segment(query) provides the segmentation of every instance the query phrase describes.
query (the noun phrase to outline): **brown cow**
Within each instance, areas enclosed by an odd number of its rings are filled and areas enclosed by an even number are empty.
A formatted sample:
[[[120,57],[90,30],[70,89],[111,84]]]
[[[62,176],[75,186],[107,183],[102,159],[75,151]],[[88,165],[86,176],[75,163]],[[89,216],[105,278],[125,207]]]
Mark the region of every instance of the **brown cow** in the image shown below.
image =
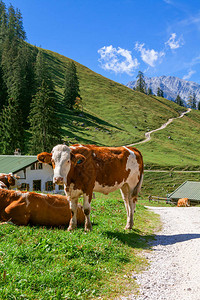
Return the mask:
[[[189,202],[188,198],[182,198],[178,200],[177,206],[180,207],[189,207],[190,205],[190,200]]]
[[[6,188],[6,186],[8,190],[10,187],[13,188],[18,187],[17,180],[20,177],[15,176],[11,173],[8,174],[0,173],[0,182],[4,184],[3,186],[1,183],[0,188]]]
[[[42,194],[31,192],[25,192],[2,189],[0,191],[0,221],[5,222],[10,221],[17,225],[28,225],[26,224],[49,226],[59,226],[68,225],[71,218],[71,212],[70,208],[69,203],[65,196],[58,195]],[[84,224],[85,217],[81,206],[79,203],[77,216],[78,224]]]
[[[133,217],[138,194],[141,188],[143,177],[143,161],[141,153],[135,148],[125,147],[100,147],[93,145],[79,145],[78,144],[69,147],[65,145],[58,145],[53,148],[52,153],[47,153],[45,152],[38,154],[38,161],[45,163],[51,163],[54,169],[54,182],[58,184],[65,184],[65,191],[70,201],[70,206],[72,213],[72,218],[68,230],[73,230],[76,226],[76,215],[78,198],[82,193],[84,201],[83,205],[85,216],[85,230],[88,231],[92,229],[90,218],[91,203],[93,191],[99,192],[107,194],[116,190],[120,189],[125,205],[127,212],[127,223],[125,229],[131,229],[133,225]]]

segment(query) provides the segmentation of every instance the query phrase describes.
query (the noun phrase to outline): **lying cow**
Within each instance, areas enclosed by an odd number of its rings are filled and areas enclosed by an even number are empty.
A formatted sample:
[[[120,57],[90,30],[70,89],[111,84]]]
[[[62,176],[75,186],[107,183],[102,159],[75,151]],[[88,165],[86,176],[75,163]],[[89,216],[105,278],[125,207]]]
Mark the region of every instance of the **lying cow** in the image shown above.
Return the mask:
[[[8,190],[2,189],[0,192],[0,221],[5,222],[10,221],[17,225],[28,225],[26,224],[49,226],[64,226],[68,225],[71,218],[71,212],[70,208],[69,203],[65,196],[58,195],[42,194],[31,192],[25,192]],[[77,220],[78,224],[84,224],[85,217],[82,208],[82,207],[79,203],[78,205]]]
[[[177,206],[180,207],[189,207],[190,205],[190,200],[189,202],[188,198],[182,198],[178,200]]]
[[[0,176],[0,188],[5,188],[9,189],[10,187],[13,188],[18,187],[17,179],[20,177],[18,177],[13,175],[12,173],[6,174],[1,173]]]
[[[131,229],[133,225],[133,217],[138,194],[141,188],[143,177],[143,161],[141,153],[136,148],[122,147],[100,147],[92,145],[74,145],[69,147],[65,145],[56,145],[50,154],[45,152],[38,154],[38,160],[43,163],[51,163],[54,170],[54,177],[53,179],[56,184],[65,185],[65,192],[70,201],[70,207],[72,212],[72,216],[68,230],[73,230],[77,224],[77,206],[78,198],[82,193],[84,198],[83,206],[85,217],[85,230],[88,231],[92,229],[90,218],[91,203],[93,191],[99,192],[107,194],[116,190],[120,189],[125,205],[127,212],[127,223],[125,229]]]

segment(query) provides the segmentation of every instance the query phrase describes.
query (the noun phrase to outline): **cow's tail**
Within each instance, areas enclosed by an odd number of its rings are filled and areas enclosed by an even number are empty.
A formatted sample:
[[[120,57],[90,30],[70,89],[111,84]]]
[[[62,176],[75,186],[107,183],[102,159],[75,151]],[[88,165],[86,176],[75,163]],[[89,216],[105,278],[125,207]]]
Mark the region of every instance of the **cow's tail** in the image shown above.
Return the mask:
[[[139,182],[137,184],[133,190],[132,195],[131,194],[132,198],[136,199],[134,200],[137,201],[137,197],[141,189],[142,184],[143,180],[143,171],[140,176]]]

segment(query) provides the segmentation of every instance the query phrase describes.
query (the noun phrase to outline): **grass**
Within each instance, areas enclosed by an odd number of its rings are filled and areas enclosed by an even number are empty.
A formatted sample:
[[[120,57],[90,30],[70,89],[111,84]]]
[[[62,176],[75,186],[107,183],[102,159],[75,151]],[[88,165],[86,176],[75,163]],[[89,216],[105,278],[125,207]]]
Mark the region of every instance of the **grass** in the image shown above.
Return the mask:
[[[83,111],[73,111],[66,109],[63,100],[63,92],[65,68],[70,59],[57,53],[47,50],[41,49],[45,55],[55,86],[59,101],[58,106],[58,113],[62,128],[62,141],[69,145],[75,143],[94,144],[104,146],[119,146],[131,144],[143,140],[146,132],[158,128],[170,118],[179,116],[186,109],[164,98],[153,96],[148,96],[142,93],[134,91],[121,84],[108,79],[96,73],[75,61],[77,72],[80,84],[80,93],[83,100]],[[179,120],[175,121],[164,130],[153,134],[153,140],[137,147],[142,151],[145,163],[147,168],[163,168],[167,169],[176,168],[181,168],[195,169],[199,168],[200,162],[200,155],[197,142],[200,124],[200,112],[193,111],[192,113]],[[28,145],[29,139],[28,133],[26,139],[26,145]]]
[[[63,105],[62,100],[64,76],[65,65],[71,59],[47,50],[41,50],[45,52],[59,98],[59,115],[62,123],[63,135],[63,139],[67,144],[80,143],[87,143],[108,146],[118,146],[125,145],[143,140],[145,132],[158,128],[170,118],[180,116],[178,115],[186,109],[179,106],[173,102],[163,98],[154,96],[148,96],[142,93],[134,91],[118,83],[112,81],[92,71],[79,63],[75,62],[80,83],[80,93],[83,100],[83,112],[77,111],[72,112],[66,109]],[[200,164],[200,154],[197,141],[198,135],[200,128],[200,112],[194,111],[182,119],[176,120],[164,130],[153,134],[152,141],[137,147],[142,151],[147,168],[162,168],[169,169],[174,167],[179,168],[198,169]]]
[[[193,111],[182,118],[176,120],[166,127],[165,129],[152,134],[152,140],[142,145],[137,145],[137,148],[143,153],[145,166],[146,168],[159,169],[184,169],[186,170],[195,169],[199,170],[200,160],[200,153],[199,144],[200,140],[199,136],[200,128],[200,111]]]
[[[126,223],[126,217],[124,205],[119,192],[116,192],[107,197],[97,193],[97,199],[93,200],[92,207],[92,214],[93,232],[85,234],[82,227],[71,233],[67,232],[66,228],[26,227],[7,224],[0,226],[0,299],[91,299],[99,297],[102,299],[113,299],[118,295],[126,293],[136,289],[136,284],[131,273],[141,271],[148,262],[141,255],[141,251],[148,247],[148,242],[152,237],[155,227],[159,226],[159,221],[157,216],[147,210],[141,205],[137,205],[135,216],[135,228],[130,232],[125,232],[123,229]]]
[[[184,173],[178,172],[176,173],[172,171],[173,172],[145,172],[144,175],[144,179],[139,199],[139,203],[143,205],[164,206],[170,206],[164,202],[158,204],[158,203],[154,201],[150,202],[148,200],[149,195],[162,197],[166,197],[168,196],[166,195],[171,193],[176,189],[183,183],[188,180],[189,181],[199,181],[200,179],[200,173]]]

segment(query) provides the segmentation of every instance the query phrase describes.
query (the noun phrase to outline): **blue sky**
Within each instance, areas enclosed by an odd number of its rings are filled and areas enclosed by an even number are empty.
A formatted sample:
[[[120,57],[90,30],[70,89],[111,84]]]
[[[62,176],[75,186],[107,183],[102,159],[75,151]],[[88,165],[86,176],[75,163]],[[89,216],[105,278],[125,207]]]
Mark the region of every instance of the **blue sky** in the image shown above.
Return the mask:
[[[22,14],[25,29],[29,43],[56,52],[73,59],[100,74],[115,81],[125,84],[135,78],[139,70],[149,77],[169,75],[200,83],[200,0],[194,0],[74,0],[3,0],[7,7],[11,3],[15,8],[19,8]]]

